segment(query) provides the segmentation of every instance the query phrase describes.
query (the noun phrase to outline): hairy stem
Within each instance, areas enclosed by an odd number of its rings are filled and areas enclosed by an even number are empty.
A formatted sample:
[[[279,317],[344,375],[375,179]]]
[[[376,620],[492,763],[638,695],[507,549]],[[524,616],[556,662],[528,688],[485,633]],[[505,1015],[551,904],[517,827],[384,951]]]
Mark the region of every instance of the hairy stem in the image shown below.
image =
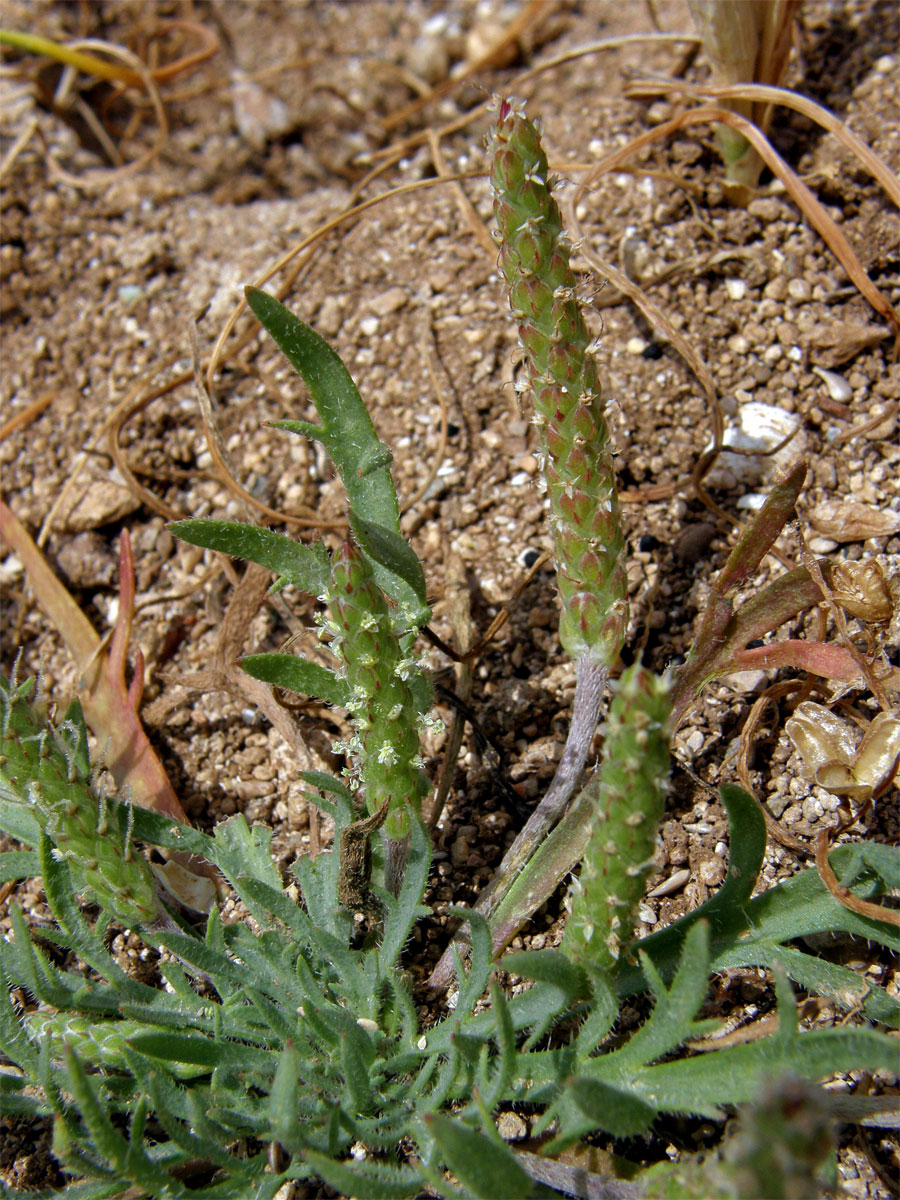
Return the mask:
[[[496,873],[475,904],[475,910],[490,919],[522,872],[534,852],[565,811],[580,781],[591,747],[608,681],[608,668],[585,655],[578,661],[572,719],[563,753],[554,776],[546,792],[504,857]],[[436,989],[447,987],[453,968],[452,948],[448,947],[429,979],[429,986]],[[505,918],[504,926],[507,930],[512,923],[517,929],[547,896],[539,886],[529,897],[540,896],[529,910]]]

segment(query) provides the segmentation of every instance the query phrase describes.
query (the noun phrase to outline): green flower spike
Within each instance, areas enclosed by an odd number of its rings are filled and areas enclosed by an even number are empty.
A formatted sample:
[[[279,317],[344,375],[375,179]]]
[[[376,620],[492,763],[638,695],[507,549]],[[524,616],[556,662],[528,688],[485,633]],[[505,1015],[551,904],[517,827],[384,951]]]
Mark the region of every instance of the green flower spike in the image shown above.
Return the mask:
[[[505,279],[533,393],[534,421],[540,432],[543,469],[550,500],[562,611],[559,634],[563,646],[576,661],[584,657],[607,668],[614,664],[624,640],[628,616],[626,575],[622,560],[623,540],[608,429],[594,361],[589,352],[589,337],[576,297],[576,280],[569,261],[569,247],[561,235],[563,221],[550,189],[547,158],[541,146],[539,131],[514,101],[498,100],[498,121],[488,137],[495,214],[501,237],[499,265]]]
[[[0,677],[0,797],[27,806],[46,835],[55,843],[54,856],[72,863],[74,877],[83,883],[86,893],[109,910],[124,926],[149,928],[156,923],[160,915],[151,868],[132,842],[132,810],[130,805],[108,805],[104,796],[96,794],[89,764],[86,730],[80,704],[74,701],[60,727],[50,727],[38,707],[29,702],[33,680],[16,687]]]
[[[421,770],[419,731],[431,706],[431,689],[412,655],[416,626],[397,632],[384,594],[376,583],[371,566],[361,550],[348,541],[335,556],[327,596],[332,618],[323,622],[323,635],[331,638],[331,648],[344,665],[344,676],[350,688],[349,709],[355,732],[349,744],[337,747],[349,754],[351,785],[362,789],[368,813],[377,813],[385,800],[390,800],[384,830],[388,842],[401,842],[409,836],[411,811],[417,811],[428,785]]]
[[[487,139],[494,204],[500,239],[499,263],[519,332],[539,436],[544,490],[548,491],[561,607],[560,642],[576,662],[576,687],[569,732],[554,778],[474,907],[489,918],[521,875],[535,851],[565,811],[582,779],[606,691],[608,674],[624,642],[628,618],[627,587],[615,476],[596,368],[589,351],[589,337],[579,306],[559,209],[551,194],[547,162],[536,126],[525,118],[520,103],[494,98],[497,120]],[[453,958],[446,952],[429,980],[433,988],[447,985]],[[509,919],[523,921],[527,912]]]
[[[603,766],[587,788],[596,790],[596,815],[579,879],[573,883],[568,900],[570,912],[562,948],[573,957],[587,959],[611,970],[632,941],[636,913],[653,863],[658,827],[663,814],[669,764],[668,730],[670,710],[668,682],[636,665],[625,672],[615,689],[607,721]]]

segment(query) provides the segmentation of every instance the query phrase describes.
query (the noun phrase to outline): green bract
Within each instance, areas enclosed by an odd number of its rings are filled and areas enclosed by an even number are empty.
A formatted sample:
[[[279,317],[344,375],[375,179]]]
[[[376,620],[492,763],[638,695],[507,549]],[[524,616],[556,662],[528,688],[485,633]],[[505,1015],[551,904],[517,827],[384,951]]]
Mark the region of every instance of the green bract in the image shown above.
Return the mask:
[[[34,681],[18,686],[0,677],[0,797],[25,805],[34,823],[52,842],[54,857],[70,861],[84,890],[126,926],[151,926],[159,914],[152,871],[133,843],[133,811],[130,805],[114,805],[94,786],[88,756],[87,735],[80,704],[73,702],[61,726],[48,725],[43,713],[29,700]]]

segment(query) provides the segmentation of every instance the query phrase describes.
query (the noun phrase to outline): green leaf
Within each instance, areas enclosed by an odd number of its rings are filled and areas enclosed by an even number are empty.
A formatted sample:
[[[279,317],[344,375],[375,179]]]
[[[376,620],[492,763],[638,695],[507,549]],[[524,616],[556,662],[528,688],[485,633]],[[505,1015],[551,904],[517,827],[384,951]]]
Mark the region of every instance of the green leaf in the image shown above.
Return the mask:
[[[812,1081],[844,1071],[896,1071],[896,1042],[886,1035],[870,1030],[849,1028],[818,1030],[798,1035],[785,1047],[779,1047],[770,1037],[676,1061],[635,1069],[630,1085],[638,1095],[665,1111],[698,1114],[715,1118],[721,1105],[740,1104],[755,1099],[764,1080],[779,1072],[790,1071]]]
[[[205,519],[192,519],[171,523],[168,528],[180,540],[262,565],[308,594],[316,597],[323,592],[330,574],[329,554],[323,544],[305,545],[274,531],[244,523]]]
[[[576,1077],[567,1085],[577,1107],[590,1119],[594,1126],[618,1138],[637,1137],[648,1129],[657,1115],[657,1109],[633,1094],[607,1084],[602,1081],[585,1077]]]
[[[560,1007],[589,993],[588,976],[582,967],[574,963],[563,952],[552,950],[511,952],[504,956],[501,963],[504,970],[538,981],[553,985],[560,992]]]
[[[243,657],[238,661],[242,669],[252,677],[281,688],[317,699],[346,709],[350,698],[350,690],[346,682],[337,676],[335,672],[307,659],[287,653],[262,653]]]
[[[367,1200],[405,1200],[415,1196],[421,1190],[422,1177],[418,1172],[408,1167],[396,1167],[389,1164],[371,1161],[358,1162],[337,1160],[313,1149],[305,1149],[302,1158],[311,1165],[322,1179],[341,1195],[363,1197]]]
[[[351,511],[350,524],[359,545],[372,562],[380,565],[393,575],[403,580],[414,594],[419,602],[421,615],[430,613],[427,601],[425,576],[421,562],[409,543],[397,532],[371,521]],[[427,614],[418,624],[424,623],[428,619]]]
[[[824,995],[848,998],[867,991],[863,1004],[867,1016],[895,1026],[900,1018],[900,1005],[883,990],[847,973],[836,979],[837,968],[797,949],[784,953],[784,943],[813,934],[842,931],[877,941],[895,950],[900,949],[896,930],[882,922],[860,916],[834,900],[812,868],[750,900],[765,848],[765,824],[754,800],[739,788],[727,785],[721,792],[729,814],[731,858],[727,880],[720,890],[698,909],[638,943],[636,947],[647,955],[665,980],[673,975],[686,931],[700,919],[710,922],[710,971],[749,966],[770,966],[781,960],[793,979],[809,987],[820,986]],[[829,858],[842,883],[864,897],[876,896],[895,886],[896,856],[894,849],[874,842],[836,847]],[[613,978],[620,996],[634,993],[646,985],[643,971],[623,963]]]
[[[298,1103],[300,1062],[297,1050],[292,1041],[287,1041],[281,1051],[269,1098],[269,1116],[274,1138],[291,1153],[296,1155],[303,1145],[298,1117]]]
[[[268,293],[249,287],[244,290],[249,306],[306,383],[321,420],[321,427],[310,426],[308,422],[286,421],[272,422],[273,427],[318,438],[328,450],[346,488],[352,518],[377,525],[401,538],[399,523],[399,507],[389,467],[390,452],[377,437],[374,424],[345,365],[327,342]],[[397,602],[408,607],[417,625],[425,624],[430,614],[421,594],[400,574],[373,559],[373,567],[378,585]]]
[[[127,1045],[142,1054],[167,1062],[190,1063],[206,1067],[211,1070],[223,1066],[231,1066],[241,1070],[249,1068],[273,1074],[276,1068],[276,1059],[273,1053],[244,1044],[206,1037],[200,1034],[150,1031],[149,1029],[130,1036],[127,1040]]]
[[[31,811],[23,804],[16,793],[8,792],[0,779],[0,832],[4,833],[28,847],[36,848],[40,840],[42,828]]]
[[[40,873],[38,855],[33,851],[7,851],[0,853],[0,884],[33,877]]]
[[[436,1114],[425,1115],[426,1126],[446,1161],[449,1168],[466,1190],[466,1195],[475,1200],[495,1200],[501,1193],[505,1200],[528,1200],[533,1197],[548,1197],[554,1194],[533,1180],[519,1165],[511,1151],[483,1134],[447,1116]]]
[[[617,1076],[627,1073],[634,1064],[651,1061],[676,1048],[692,1034],[692,1021],[705,998],[708,986],[709,947],[709,928],[702,920],[691,927],[685,938],[679,967],[671,986],[666,989],[646,953],[642,951],[642,962],[654,991],[656,1001],[652,1015],[623,1048],[608,1058],[615,1061]]]

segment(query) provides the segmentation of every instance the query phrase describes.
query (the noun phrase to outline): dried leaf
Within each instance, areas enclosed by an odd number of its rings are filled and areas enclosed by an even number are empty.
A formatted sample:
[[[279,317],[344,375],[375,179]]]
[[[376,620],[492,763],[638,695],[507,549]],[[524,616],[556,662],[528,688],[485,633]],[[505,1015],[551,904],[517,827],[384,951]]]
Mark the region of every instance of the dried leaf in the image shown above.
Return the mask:
[[[900,531],[900,513],[852,501],[827,501],[812,508],[807,514],[809,522],[820,533],[840,543],[860,541],[876,537],[890,536]]]
[[[803,339],[816,365],[820,367],[831,368],[849,361],[866,348],[876,344],[889,335],[889,330],[881,326],[851,322],[835,322],[816,324],[804,335]]]

